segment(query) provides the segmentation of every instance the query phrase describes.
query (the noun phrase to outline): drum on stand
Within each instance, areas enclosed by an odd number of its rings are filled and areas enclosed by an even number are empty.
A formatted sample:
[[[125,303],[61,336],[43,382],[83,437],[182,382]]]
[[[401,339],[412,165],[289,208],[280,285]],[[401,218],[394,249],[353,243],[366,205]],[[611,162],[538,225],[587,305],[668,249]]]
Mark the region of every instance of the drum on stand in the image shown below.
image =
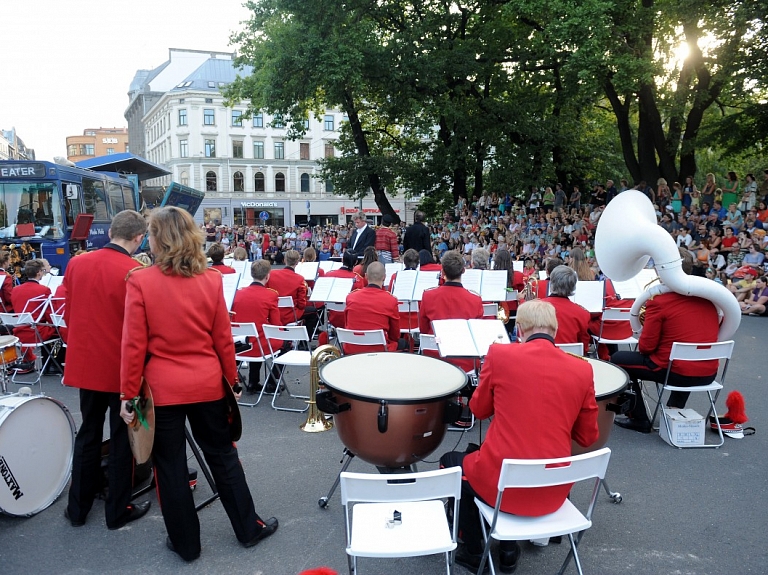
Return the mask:
[[[2,371],[0,374],[0,386],[4,394],[7,390],[6,386],[7,374],[7,369],[16,364],[21,356],[21,348],[19,338],[11,335],[0,336],[0,368]]]
[[[614,401],[617,397],[627,386],[629,382],[629,377],[626,371],[615,365],[602,360],[591,358],[583,358],[589,362],[593,369],[593,376],[598,412],[598,420],[599,436],[596,442],[585,448],[572,441],[572,454],[576,455],[594,451],[605,446],[610,436],[616,411],[611,410]]]
[[[75,435],[74,420],[66,407],[57,400],[40,395],[34,396],[20,393],[0,398],[0,512],[14,516],[31,516],[45,509],[56,500],[63,490],[70,478]]]

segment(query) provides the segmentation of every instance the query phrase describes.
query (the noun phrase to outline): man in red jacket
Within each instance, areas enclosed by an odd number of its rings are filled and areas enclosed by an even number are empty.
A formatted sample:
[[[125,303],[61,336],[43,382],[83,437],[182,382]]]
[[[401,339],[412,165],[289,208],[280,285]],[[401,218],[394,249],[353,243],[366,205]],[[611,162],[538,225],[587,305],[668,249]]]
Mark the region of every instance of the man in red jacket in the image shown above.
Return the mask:
[[[456,562],[475,571],[479,568],[483,547],[478,511],[474,503],[475,496],[492,506],[495,502],[501,465],[504,458],[531,459],[568,457],[571,453],[572,440],[583,446],[591,445],[598,439],[597,408],[591,365],[560,350],[554,345],[558,324],[553,305],[541,300],[522,303],[517,314],[517,330],[523,344],[491,345],[480,375],[480,382],[470,402],[470,408],[478,419],[493,418],[482,446],[470,453],[450,452],[441,457],[441,467],[461,466],[463,470],[460,527],[463,544],[456,553]],[[504,512],[525,516],[539,516],[551,513],[560,507],[570,491],[570,485],[505,491],[501,508]],[[500,560],[502,571],[511,572],[516,568],[520,553],[518,542],[501,541]],[[532,379],[529,371],[532,365],[547,366]],[[543,406],[546,406],[546,423],[541,420]],[[547,427],[546,433],[536,432],[543,424]]]
[[[13,333],[24,344],[34,344],[57,337],[56,331],[52,326],[49,308],[44,308],[44,302],[37,298],[48,298],[51,294],[51,290],[46,286],[39,283],[43,276],[50,271],[50,266],[46,259],[34,259],[26,262],[23,269],[23,274],[27,278],[26,282],[13,288],[11,295],[11,304],[16,313],[30,312],[34,320],[46,325],[31,326],[23,325],[14,328]],[[21,362],[13,369],[23,374],[35,370],[35,361],[37,357],[32,348],[26,348]],[[56,364],[47,360],[47,352],[46,348],[41,348],[44,356],[43,363],[50,374],[55,374],[54,368]]]
[[[559,344],[576,343],[583,343],[585,354],[589,348],[590,340],[588,328],[591,317],[589,312],[582,306],[573,302],[568,297],[574,293],[578,277],[576,271],[564,264],[553,269],[549,278],[549,288],[550,296],[543,300],[552,304],[556,311],[558,326],[555,342]]]
[[[643,433],[650,433],[652,425],[641,397],[640,380],[663,382],[669,365],[669,356],[673,342],[694,343],[716,342],[718,338],[719,320],[716,308],[710,301],[702,298],[669,292],[647,299],[645,317],[637,351],[618,351],[611,356],[611,362],[624,368],[629,375],[635,396],[634,404],[627,417],[617,417],[614,421],[618,426]],[[715,379],[718,368],[718,360],[679,362],[673,365],[669,378],[670,384],[682,387],[707,385]],[[666,407],[685,408],[689,392],[671,392]],[[685,248],[680,248],[683,271],[690,276],[693,269],[693,258]]]
[[[101,473],[101,448],[105,414],[109,410],[110,435],[108,476],[109,490],[105,506],[106,524],[109,529],[119,529],[127,523],[143,516],[149,509],[150,501],[131,505],[133,460],[128,441],[128,430],[120,415],[120,362],[127,273],[138,265],[131,256],[143,241],[147,223],[139,213],[127,209],[114,217],[109,232],[110,242],[102,249],[79,256],[70,261],[63,282],[66,295],[64,318],[67,328],[67,354],[63,381],[65,385],[80,388],[80,409],[83,421],[75,440],[71,485],[65,515],[73,526],[83,526],[98,489]]]
[[[303,277],[295,272],[295,268],[300,259],[300,254],[294,250],[288,250],[285,254],[285,268],[273,270],[270,274],[270,278],[267,286],[277,291],[280,297],[292,296],[294,308],[280,308],[281,318],[282,325],[287,325],[296,321],[302,318],[307,302],[307,285]]]

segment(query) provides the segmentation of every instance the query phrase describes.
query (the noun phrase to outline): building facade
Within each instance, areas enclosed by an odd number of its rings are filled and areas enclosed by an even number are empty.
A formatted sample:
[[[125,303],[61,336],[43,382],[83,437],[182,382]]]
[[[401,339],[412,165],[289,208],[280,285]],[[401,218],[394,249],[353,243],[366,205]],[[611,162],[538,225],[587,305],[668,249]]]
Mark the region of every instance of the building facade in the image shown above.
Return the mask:
[[[93,157],[129,152],[129,134],[126,128],[94,128],[84,130],[82,135],[66,137],[67,153],[67,160],[75,162]]]
[[[346,222],[360,208],[360,202],[335,195],[331,184],[320,179],[318,160],[338,153],[335,147],[341,123],[347,120],[339,110],[326,110],[321,117],[312,117],[305,122],[306,132],[299,140],[290,140],[281,118],[261,113],[245,119],[246,104],[225,107],[221,90],[239,74],[251,74],[251,69],[235,70],[232,54],[217,53],[207,57],[195,70],[183,77],[176,77],[176,84],[156,98],[142,119],[144,158],[167,167],[172,176],[151,181],[147,185],[165,185],[174,181],[206,192],[206,198],[196,216],[199,221],[230,225],[254,225],[263,222],[270,225],[290,226],[305,223],[310,219],[319,224]],[[373,221],[379,221],[381,214],[372,198],[361,203]],[[402,219],[406,219],[406,210],[411,209],[402,198],[393,198],[391,203]],[[156,78],[164,75],[169,78],[172,59],[181,60],[183,51],[175,50]],[[154,93],[158,83],[155,79],[155,87],[148,89],[136,86],[137,94]],[[193,51],[192,56],[206,53]]]
[[[4,130],[0,129],[0,160],[36,160],[35,151],[31,148],[27,148],[23,141],[17,135],[15,128],[8,130]]]

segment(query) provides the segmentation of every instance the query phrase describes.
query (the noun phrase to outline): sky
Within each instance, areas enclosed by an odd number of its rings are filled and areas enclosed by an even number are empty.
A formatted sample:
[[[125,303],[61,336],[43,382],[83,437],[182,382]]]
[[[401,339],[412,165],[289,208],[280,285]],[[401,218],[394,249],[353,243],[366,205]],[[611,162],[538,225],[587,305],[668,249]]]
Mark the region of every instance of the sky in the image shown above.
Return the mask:
[[[128,89],[137,69],[153,69],[167,61],[169,48],[233,52],[236,48],[228,43],[231,33],[243,29],[250,12],[243,6],[244,0],[186,0],[182,2],[171,0],[3,0],[3,55],[0,59],[0,128],[8,130],[14,127],[26,146],[34,149],[38,160],[52,160],[54,156],[66,156],[66,136],[81,135],[86,128],[128,127],[123,115],[128,105]]]

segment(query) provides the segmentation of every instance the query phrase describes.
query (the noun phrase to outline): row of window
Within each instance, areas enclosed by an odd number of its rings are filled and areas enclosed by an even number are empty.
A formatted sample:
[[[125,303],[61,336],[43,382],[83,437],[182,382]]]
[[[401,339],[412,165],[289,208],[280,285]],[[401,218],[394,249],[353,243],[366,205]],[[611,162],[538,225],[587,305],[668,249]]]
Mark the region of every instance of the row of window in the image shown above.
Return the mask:
[[[218,177],[215,171],[208,171],[205,176],[206,180],[206,191],[213,192],[218,191]],[[245,192],[245,178],[242,172],[236,171],[233,175],[233,191],[238,192]],[[274,175],[274,190],[277,192],[286,192],[286,179],[283,173],[279,172]],[[265,192],[265,175],[261,172],[257,172],[254,176],[253,180],[254,186],[254,192]],[[300,177],[300,191],[304,193],[310,193],[310,174],[303,173]],[[189,185],[187,172],[181,172],[180,177],[182,185]],[[326,193],[333,193],[333,185],[330,181],[326,181],[325,188]]]
[[[207,158],[216,158],[216,140],[212,139],[204,139],[204,156]],[[244,159],[244,145],[243,141],[232,141],[232,158]],[[265,159],[264,141],[257,141],[253,143],[253,159]],[[280,160],[285,159],[285,146],[284,142],[274,142],[274,150],[273,159]],[[181,158],[185,158],[189,157],[189,146],[187,138],[179,140],[179,154]],[[300,143],[300,160],[310,160],[310,150],[309,143]],[[325,158],[333,157],[335,149],[333,142],[325,142]]]
[[[203,125],[208,126],[216,126],[216,109],[203,108]],[[239,110],[231,110],[231,127],[243,127],[243,112]],[[324,115],[324,130],[329,131],[334,131],[335,127],[334,115]],[[187,108],[178,109],[178,122],[179,126],[188,126]],[[265,128],[264,115],[260,113],[252,117],[252,127],[257,128]],[[284,128],[284,124],[281,116],[275,115],[268,127],[275,128]],[[309,129],[309,120],[304,120],[304,125],[305,129]]]
[[[95,144],[69,144],[67,154],[69,157],[76,156],[95,156]]]

